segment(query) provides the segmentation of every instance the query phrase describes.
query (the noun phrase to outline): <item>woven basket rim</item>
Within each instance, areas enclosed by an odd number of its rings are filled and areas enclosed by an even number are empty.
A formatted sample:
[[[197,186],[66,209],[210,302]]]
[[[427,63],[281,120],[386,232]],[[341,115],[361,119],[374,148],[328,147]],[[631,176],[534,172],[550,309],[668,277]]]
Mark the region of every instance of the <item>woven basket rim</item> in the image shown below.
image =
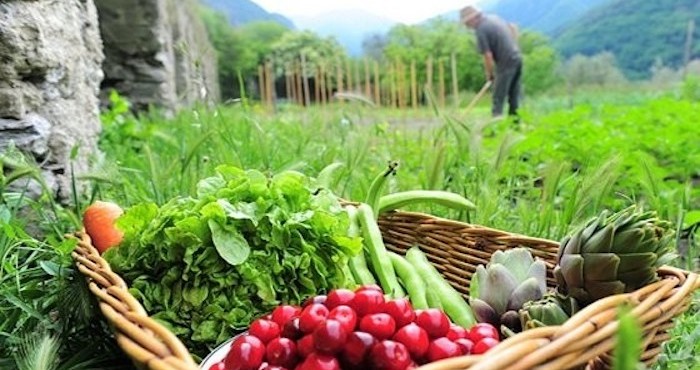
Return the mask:
[[[634,308],[632,312],[644,326],[647,342],[653,344],[664,340],[665,331],[672,326],[671,319],[688,309],[690,298],[695,290],[700,289],[700,279],[696,273],[670,266],[662,266],[658,271],[663,278],[634,292],[608,297],[600,300],[576,314],[563,325],[528,330],[506,339],[485,355],[470,355],[444,360],[421,366],[419,370],[454,370],[459,369],[482,370],[506,368],[515,370],[530,369],[546,364],[545,368],[570,368],[588,366],[592,368],[591,359],[598,359],[613,347],[612,333],[616,330],[616,309],[622,304],[631,304]],[[127,285],[122,278],[112,271],[108,263],[101,256],[83,229],[68,236],[77,240],[78,244],[72,254],[76,266],[85,277],[91,292],[98,300],[100,309],[112,328],[118,344],[135,363],[149,369],[172,370],[194,370],[199,368],[181,341],[160,324],[151,318],[139,302],[127,291]],[[435,226],[451,227],[459,230],[478,231],[504,242],[529,242],[558,248],[559,243],[551,240],[526,236],[479,225],[446,219],[419,212],[390,211],[381,217],[380,222],[390,222],[393,217],[421,219],[420,227],[431,228]],[[648,363],[652,363],[658,354],[651,353]]]

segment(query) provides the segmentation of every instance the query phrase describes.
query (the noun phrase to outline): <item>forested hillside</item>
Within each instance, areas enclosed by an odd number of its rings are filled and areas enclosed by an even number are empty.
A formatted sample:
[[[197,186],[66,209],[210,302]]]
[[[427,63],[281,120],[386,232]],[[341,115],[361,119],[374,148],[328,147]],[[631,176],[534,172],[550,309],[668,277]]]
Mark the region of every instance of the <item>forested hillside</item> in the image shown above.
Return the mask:
[[[289,28],[294,28],[293,22],[288,18],[280,14],[269,12],[251,0],[200,0],[206,5],[225,14],[232,25],[240,25],[256,21],[274,21],[283,25]]]
[[[612,1],[610,0],[501,0],[488,2],[483,5],[484,10],[494,13],[517,24],[522,28],[526,28],[534,30],[550,35],[556,35],[559,30],[570,22],[581,16],[591,9],[601,4]]]
[[[616,57],[618,64],[630,79],[649,77],[651,68],[657,60],[667,66],[678,67],[683,63],[689,20],[693,19],[696,25],[693,38],[695,41],[690,54],[690,58],[700,58],[700,29],[700,0],[669,0],[659,1],[637,0],[614,0],[610,4],[597,7],[568,26],[554,40],[555,47],[566,57],[579,53],[589,55],[605,51],[612,52]]]

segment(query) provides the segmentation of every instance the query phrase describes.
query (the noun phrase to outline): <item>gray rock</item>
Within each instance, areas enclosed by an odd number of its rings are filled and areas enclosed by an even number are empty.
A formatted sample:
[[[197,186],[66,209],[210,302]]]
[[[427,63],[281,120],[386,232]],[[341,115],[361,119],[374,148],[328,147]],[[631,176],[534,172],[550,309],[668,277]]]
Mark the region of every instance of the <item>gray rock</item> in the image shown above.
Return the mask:
[[[95,0],[98,11],[106,58],[104,65],[105,78],[102,87],[101,97],[103,105],[107,105],[110,93],[114,89],[129,100],[135,109],[142,110],[152,105],[173,111],[201,100],[218,101],[219,93],[215,52],[209,41],[204,25],[197,15],[196,3],[190,0]]]
[[[0,145],[7,146],[11,141],[18,147],[35,156],[46,166],[47,183],[52,186],[61,199],[67,199],[70,193],[70,151],[75,146],[79,146],[83,154],[73,162],[73,168],[79,173],[87,170],[89,156],[96,152],[96,141],[100,129],[98,91],[103,76],[101,68],[103,56],[96,9],[90,0],[45,0],[23,1],[4,0],[0,5],[0,102],[0,115],[4,118],[0,123]]]

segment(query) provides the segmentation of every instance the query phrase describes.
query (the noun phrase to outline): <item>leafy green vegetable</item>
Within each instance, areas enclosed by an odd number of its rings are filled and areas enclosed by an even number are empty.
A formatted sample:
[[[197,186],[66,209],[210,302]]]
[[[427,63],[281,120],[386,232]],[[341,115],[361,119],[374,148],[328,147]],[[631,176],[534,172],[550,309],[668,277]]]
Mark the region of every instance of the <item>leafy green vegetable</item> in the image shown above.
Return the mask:
[[[301,173],[288,171],[269,177],[256,170],[245,171],[231,166],[219,166],[215,176],[201,180],[198,184],[196,197],[177,197],[159,207],[151,203],[138,204],[128,209],[117,224],[125,233],[122,245],[107,252],[104,256],[110,264],[130,285],[130,291],[141,301],[148,312],[182,339],[194,356],[204,356],[214,347],[248,326],[254,318],[267,312],[280,303],[299,303],[307,297],[325,292],[332,288],[347,286],[349,277],[345,273],[348,260],[361,250],[361,239],[347,236],[349,221],[336,196],[327,190],[314,191],[311,180]]]

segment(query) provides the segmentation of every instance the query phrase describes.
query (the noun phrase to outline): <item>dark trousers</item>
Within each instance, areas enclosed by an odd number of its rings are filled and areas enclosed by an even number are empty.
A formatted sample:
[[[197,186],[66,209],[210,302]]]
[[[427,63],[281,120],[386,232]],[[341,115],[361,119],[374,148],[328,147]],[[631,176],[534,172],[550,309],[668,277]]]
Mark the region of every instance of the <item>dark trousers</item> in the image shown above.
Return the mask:
[[[492,116],[499,116],[502,114],[506,97],[507,97],[509,106],[508,113],[510,115],[517,116],[521,91],[522,61],[518,61],[515,65],[504,68],[498,68],[495,77],[493,93]]]

